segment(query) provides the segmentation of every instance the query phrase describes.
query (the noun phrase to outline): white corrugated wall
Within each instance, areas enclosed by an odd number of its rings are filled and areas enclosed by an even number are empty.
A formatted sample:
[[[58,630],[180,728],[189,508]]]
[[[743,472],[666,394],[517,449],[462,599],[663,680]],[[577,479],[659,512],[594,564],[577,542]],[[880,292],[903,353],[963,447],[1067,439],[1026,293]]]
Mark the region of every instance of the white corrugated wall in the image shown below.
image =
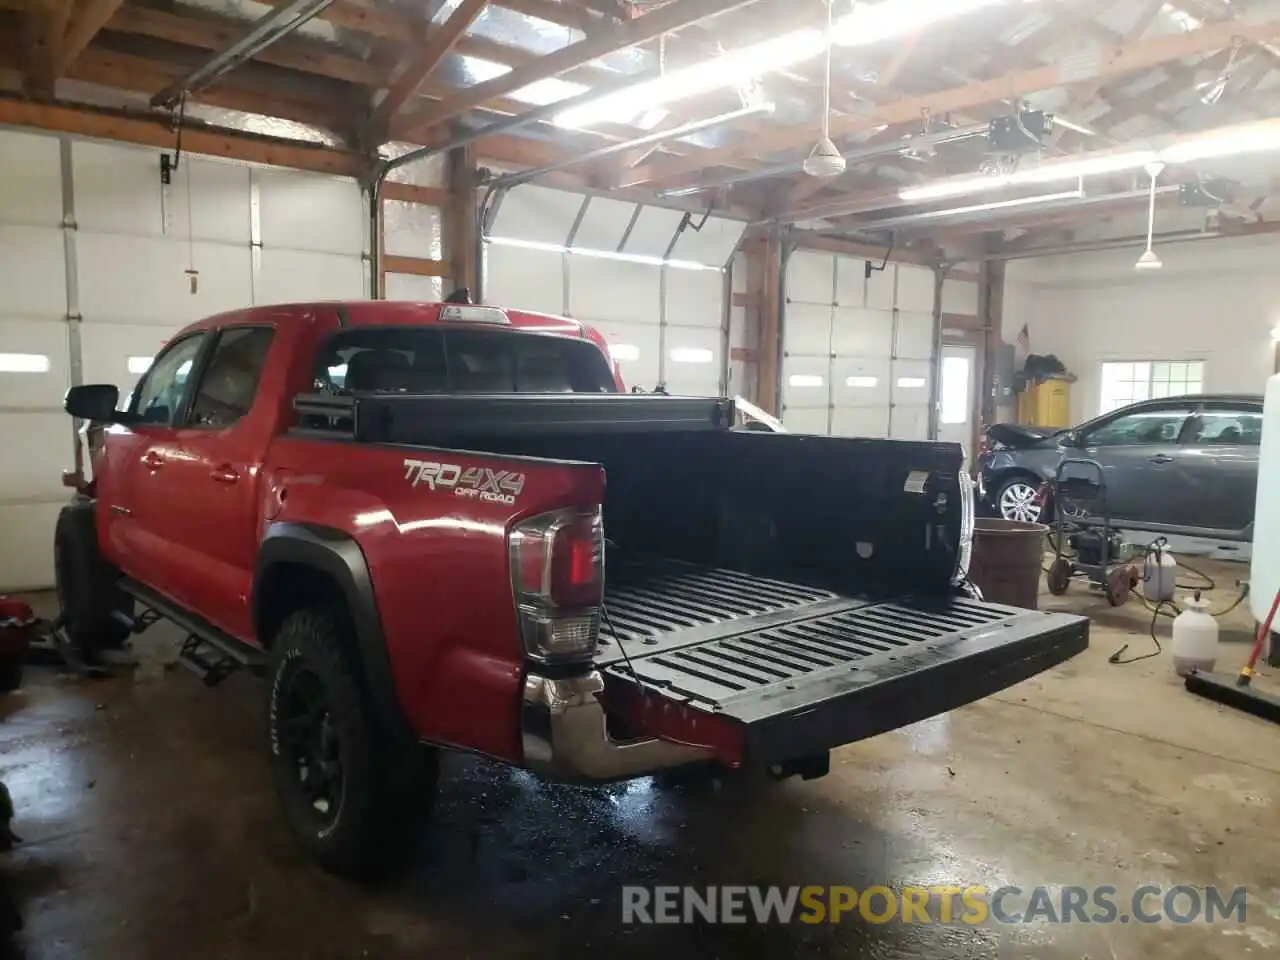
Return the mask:
[[[162,184],[160,150],[0,129],[0,343],[0,434],[6,446],[0,461],[0,591],[45,587],[52,583],[52,529],[59,507],[68,499],[59,474],[74,463],[72,421],[60,410],[63,393],[72,383],[113,382],[127,393],[158,348],[186,323],[214,313],[251,304],[368,296],[367,207],[355,180],[184,155],[169,185]]]

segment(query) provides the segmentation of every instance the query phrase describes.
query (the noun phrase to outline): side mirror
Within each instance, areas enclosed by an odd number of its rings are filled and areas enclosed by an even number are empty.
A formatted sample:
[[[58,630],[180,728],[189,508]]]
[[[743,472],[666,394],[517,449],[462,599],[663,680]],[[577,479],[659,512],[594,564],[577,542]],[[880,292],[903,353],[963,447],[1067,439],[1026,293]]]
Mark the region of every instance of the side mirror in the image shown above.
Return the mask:
[[[1069,448],[1079,448],[1083,446],[1083,441],[1079,434],[1074,431],[1068,431],[1059,437],[1059,442],[1061,446]]]
[[[71,387],[66,394],[63,407],[70,416],[91,422],[114,423],[121,421],[122,415],[116,408],[119,401],[119,390],[114,384],[91,384]]]

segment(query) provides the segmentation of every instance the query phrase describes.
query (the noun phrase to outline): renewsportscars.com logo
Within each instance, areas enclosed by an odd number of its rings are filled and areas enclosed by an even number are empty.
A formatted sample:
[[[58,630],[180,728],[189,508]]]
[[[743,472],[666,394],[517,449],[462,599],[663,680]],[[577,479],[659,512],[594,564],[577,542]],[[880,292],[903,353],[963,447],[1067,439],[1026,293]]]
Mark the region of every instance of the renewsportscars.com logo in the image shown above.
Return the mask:
[[[989,924],[1138,923],[1147,924],[1246,923],[1247,889],[1239,886],[1225,893],[1217,887],[1143,885],[1122,894],[1115,886],[1038,886],[1025,889],[1015,886],[871,886],[860,890],[851,886],[759,886],[657,887],[629,886],[622,887],[622,921],[629,924],[789,924],[832,924],[844,922],[985,925]]]

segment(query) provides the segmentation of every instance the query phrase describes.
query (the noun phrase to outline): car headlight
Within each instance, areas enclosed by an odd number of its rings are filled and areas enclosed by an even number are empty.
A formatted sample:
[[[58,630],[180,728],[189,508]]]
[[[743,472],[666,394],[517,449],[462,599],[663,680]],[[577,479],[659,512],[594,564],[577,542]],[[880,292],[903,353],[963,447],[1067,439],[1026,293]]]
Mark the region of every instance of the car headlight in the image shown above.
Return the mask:
[[[972,554],[975,520],[975,504],[973,482],[967,473],[961,471],[958,476],[961,498],[961,523],[960,536],[957,553],[957,561],[952,580],[953,585],[959,585],[967,580]]]

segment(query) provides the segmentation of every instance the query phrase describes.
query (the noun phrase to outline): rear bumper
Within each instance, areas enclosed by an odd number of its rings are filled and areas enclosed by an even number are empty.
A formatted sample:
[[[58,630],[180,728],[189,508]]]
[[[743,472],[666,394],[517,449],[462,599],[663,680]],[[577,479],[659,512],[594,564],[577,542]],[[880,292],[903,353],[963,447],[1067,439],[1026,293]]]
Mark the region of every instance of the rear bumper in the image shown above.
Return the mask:
[[[525,765],[532,771],[548,779],[584,782],[604,782],[635,778],[671,768],[711,760],[714,756],[709,750],[652,738],[616,742],[609,734],[600,697],[604,690],[604,682],[600,672],[592,671],[583,677],[554,679],[531,673],[527,675],[523,689],[521,720],[522,745]]]

